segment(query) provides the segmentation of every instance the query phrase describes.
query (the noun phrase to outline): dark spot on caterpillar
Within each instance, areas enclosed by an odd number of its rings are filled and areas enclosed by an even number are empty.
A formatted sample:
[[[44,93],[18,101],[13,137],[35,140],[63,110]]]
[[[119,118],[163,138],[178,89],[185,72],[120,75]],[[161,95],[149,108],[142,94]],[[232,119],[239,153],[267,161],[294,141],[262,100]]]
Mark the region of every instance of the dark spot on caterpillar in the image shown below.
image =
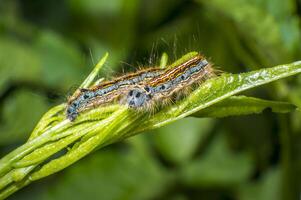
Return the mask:
[[[144,89],[145,89],[147,93],[148,91],[149,93],[150,89],[147,85]]]
[[[163,85],[159,88],[162,90],[166,89],[165,88],[165,85]]]
[[[141,94],[141,92],[137,92],[136,94],[136,98],[139,98]]]
[[[84,94],[83,98],[85,99],[89,98],[89,95],[88,94]]]
[[[132,96],[133,95],[133,91],[132,89],[129,93],[129,96]]]

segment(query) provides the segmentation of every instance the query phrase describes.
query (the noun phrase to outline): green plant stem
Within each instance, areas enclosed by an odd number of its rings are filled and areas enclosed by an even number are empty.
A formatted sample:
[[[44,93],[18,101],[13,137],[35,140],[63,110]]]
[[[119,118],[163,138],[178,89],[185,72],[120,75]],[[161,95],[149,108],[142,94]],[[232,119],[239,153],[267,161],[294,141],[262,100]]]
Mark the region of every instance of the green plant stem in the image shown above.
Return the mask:
[[[193,114],[205,108],[207,108],[240,92],[283,78],[296,74],[301,73],[301,61],[286,65],[282,65],[270,68],[239,74],[224,74],[218,77],[208,80],[202,84],[186,98],[171,105],[161,109],[152,114],[131,110],[123,106],[117,105],[109,105],[105,107],[100,107],[84,112],[73,123],[65,119],[64,104],[55,107],[45,114],[34,130],[30,138],[25,144],[8,154],[0,160],[0,198],[4,198],[33,181],[57,172],[69,166],[93,151],[99,148],[150,129],[157,128]],[[99,69],[93,71],[83,86],[91,85]],[[52,156],[62,150],[67,150],[66,153],[57,158],[52,158]],[[175,63],[180,63],[195,54],[191,53],[186,55]],[[265,101],[266,107],[270,104],[275,107],[280,105]],[[237,105],[243,102],[244,98],[234,102]],[[289,107],[292,111],[295,107]],[[284,109],[278,109],[280,113]],[[101,60],[105,60],[107,55]]]

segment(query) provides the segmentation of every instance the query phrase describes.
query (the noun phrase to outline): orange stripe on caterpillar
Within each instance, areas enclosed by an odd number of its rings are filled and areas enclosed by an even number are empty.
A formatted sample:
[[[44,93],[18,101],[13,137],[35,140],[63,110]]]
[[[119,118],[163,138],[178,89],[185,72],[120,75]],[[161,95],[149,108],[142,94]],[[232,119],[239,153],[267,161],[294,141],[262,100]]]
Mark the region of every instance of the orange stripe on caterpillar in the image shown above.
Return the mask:
[[[175,67],[165,71],[164,73],[140,85],[135,86],[129,90],[127,95],[121,101],[122,104],[125,104],[132,108],[151,108],[155,103],[160,102],[165,102],[166,100],[170,100],[173,95],[179,96],[184,93],[185,90],[190,90],[192,85],[199,83],[215,75],[211,64],[201,55],[196,55],[198,56],[193,57],[187,61]]]
[[[113,101],[121,95],[124,88],[130,85],[134,85],[155,77],[163,73],[163,70],[158,68],[150,68],[144,69],[139,71],[121,76],[114,79],[86,89],[80,89],[69,99],[66,112],[67,118],[72,121],[76,119],[80,112],[108,103]]]

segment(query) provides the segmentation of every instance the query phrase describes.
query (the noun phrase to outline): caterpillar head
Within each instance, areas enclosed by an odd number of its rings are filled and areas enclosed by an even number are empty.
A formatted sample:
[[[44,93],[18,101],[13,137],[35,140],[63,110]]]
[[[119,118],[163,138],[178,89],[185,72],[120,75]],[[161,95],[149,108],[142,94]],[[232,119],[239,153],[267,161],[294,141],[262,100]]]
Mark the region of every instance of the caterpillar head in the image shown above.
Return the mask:
[[[74,121],[78,115],[78,110],[77,112],[78,103],[76,102],[71,103],[67,108],[67,112],[66,110],[67,117],[70,121]]]

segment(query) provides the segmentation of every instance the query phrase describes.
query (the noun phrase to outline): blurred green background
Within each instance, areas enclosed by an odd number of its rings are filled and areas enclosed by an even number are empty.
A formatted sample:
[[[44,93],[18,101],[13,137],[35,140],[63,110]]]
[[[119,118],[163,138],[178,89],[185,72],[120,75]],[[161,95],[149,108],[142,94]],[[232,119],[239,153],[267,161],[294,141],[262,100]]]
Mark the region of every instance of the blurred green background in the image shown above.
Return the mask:
[[[171,61],[190,51],[198,51],[204,54],[221,70],[236,73],[287,63],[301,59],[301,42],[300,32],[301,2],[297,0],[138,0],[55,0],[49,1],[27,0],[0,0],[0,153],[1,157],[24,142],[39,119],[50,107],[64,102],[70,93],[80,84],[93,68],[94,63],[107,51],[111,54],[101,75],[108,77],[127,71],[132,71],[139,66],[157,65],[162,52],[168,52]],[[125,200],[163,199],[178,200],[197,199],[254,200],[301,199],[301,112],[286,114],[274,114],[268,109],[263,114],[215,119],[205,119],[187,118],[149,133],[142,134],[97,151],[65,170],[28,186],[10,197],[8,199],[35,199],[39,200],[62,199],[84,199]],[[301,108],[301,75],[246,92],[243,94],[268,99],[289,101]]]

